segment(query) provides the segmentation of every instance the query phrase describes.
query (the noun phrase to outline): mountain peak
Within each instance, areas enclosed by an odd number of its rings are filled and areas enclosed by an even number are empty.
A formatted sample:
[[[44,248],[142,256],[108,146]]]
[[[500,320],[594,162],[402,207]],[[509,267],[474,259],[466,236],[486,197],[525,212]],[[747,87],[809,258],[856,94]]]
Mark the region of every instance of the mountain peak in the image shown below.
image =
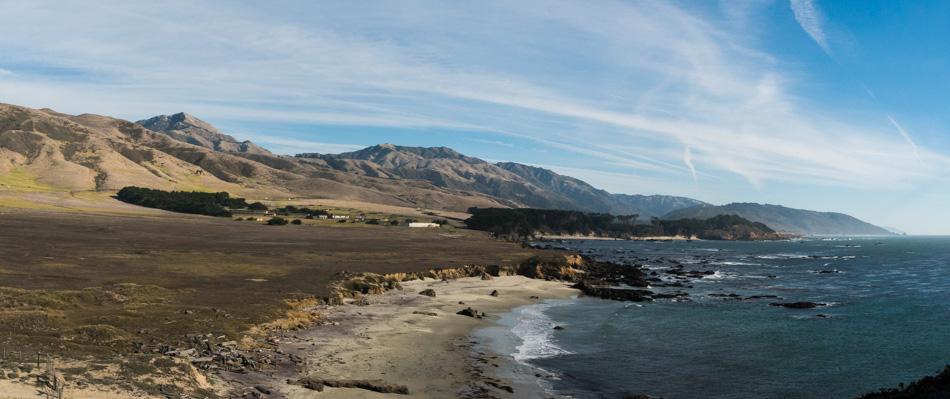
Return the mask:
[[[237,141],[234,137],[224,134],[212,125],[184,112],[180,112],[172,115],[160,115],[144,120],[137,121],[136,123],[150,130],[165,134],[177,140],[215,150],[226,152],[242,152],[273,155],[268,151],[248,141],[242,142]]]

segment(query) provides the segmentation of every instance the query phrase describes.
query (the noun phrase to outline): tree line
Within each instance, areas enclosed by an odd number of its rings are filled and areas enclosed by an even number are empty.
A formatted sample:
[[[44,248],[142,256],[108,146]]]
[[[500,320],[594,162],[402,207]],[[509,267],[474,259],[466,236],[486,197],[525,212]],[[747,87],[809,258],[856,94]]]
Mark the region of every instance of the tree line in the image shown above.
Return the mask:
[[[694,219],[662,220],[653,216],[650,224],[634,224],[639,215],[615,216],[603,213],[588,213],[576,211],[523,208],[514,209],[500,208],[470,208],[472,216],[464,222],[471,229],[491,232],[497,236],[514,239],[526,239],[538,233],[612,237],[684,236],[711,239],[741,239],[758,236],[773,235],[774,231],[763,223],[753,222],[735,215],[721,215],[708,219]]]
[[[209,193],[205,192],[167,191],[131,186],[120,189],[116,196],[121,201],[132,204],[176,212],[223,217],[231,217],[232,215],[229,209],[241,209],[248,208],[245,198],[233,198],[226,192]],[[263,205],[254,205],[255,209]]]

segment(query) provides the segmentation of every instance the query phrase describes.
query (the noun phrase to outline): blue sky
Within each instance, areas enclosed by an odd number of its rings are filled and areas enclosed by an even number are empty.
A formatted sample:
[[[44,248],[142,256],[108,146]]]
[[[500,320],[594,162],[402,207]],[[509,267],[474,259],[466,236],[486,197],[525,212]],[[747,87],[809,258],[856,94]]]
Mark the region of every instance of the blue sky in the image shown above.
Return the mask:
[[[547,167],[615,193],[682,195],[714,203],[761,202],[814,210],[844,212],[870,222],[919,234],[950,234],[950,144],[948,107],[950,2],[773,0],[678,1],[398,1],[335,2],[325,1],[213,2],[52,2],[38,1],[5,3],[0,18],[0,102],[73,113],[97,113],[132,120],[184,111],[207,121],[239,139],[248,139],[279,153],[346,151],[384,142],[414,146],[448,146],[468,155],[494,161],[511,161]]]

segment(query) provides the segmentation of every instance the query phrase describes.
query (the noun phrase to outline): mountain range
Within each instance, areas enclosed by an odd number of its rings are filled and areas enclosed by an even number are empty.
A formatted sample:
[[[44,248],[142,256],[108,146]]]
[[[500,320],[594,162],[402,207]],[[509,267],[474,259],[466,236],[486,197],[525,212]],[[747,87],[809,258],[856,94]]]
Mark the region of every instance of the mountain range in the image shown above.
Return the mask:
[[[715,212],[716,207],[701,201],[683,197],[612,194],[572,177],[560,175],[550,170],[511,162],[492,163],[466,156],[446,147],[428,148],[382,144],[343,154],[299,154],[295,156],[277,155],[249,141],[239,141],[194,116],[184,113],[157,116],[134,123],[105,116],[86,114],[72,116],[45,109],[38,110],[0,103],[0,179],[7,175],[9,183],[72,191],[111,191],[130,185],[167,190],[215,190],[255,198],[328,198],[400,206],[463,211],[473,207],[526,207],[575,210],[623,215],[637,214],[642,221],[691,209],[704,216]],[[773,226],[770,222],[782,221],[764,214],[749,213],[741,216],[764,223],[778,230],[805,232],[790,224]],[[809,228],[807,232],[813,234],[835,234],[825,230]]]

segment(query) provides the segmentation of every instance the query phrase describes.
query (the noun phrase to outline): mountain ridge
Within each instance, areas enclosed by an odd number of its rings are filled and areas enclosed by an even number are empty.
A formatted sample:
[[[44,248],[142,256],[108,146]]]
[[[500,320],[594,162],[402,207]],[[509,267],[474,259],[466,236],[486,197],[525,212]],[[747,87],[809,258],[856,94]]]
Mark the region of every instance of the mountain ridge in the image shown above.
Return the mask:
[[[210,124],[184,112],[170,115],[161,115],[135,122],[135,123],[155,132],[163,133],[177,140],[223,152],[232,152],[268,155],[275,155],[269,151],[249,141],[240,142],[232,136],[223,133]]]
[[[661,215],[647,208],[635,206],[624,202],[604,190],[598,189],[576,178],[561,175],[550,170],[511,162],[490,163],[480,159],[464,155],[446,147],[414,147],[398,146],[387,143],[368,147],[360,150],[337,154],[301,153],[295,157],[306,159],[320,159],[333,169],[372,177],[413,179],[427,181],[438,186],[466,192],[481,192],[489,195],[512,207],[532,207],[536,208],[574,210],[622,215],[637,214],[646,218]],[[688,200],[690,204],[703,202]]]
[[[109,191],[132,185],[167,190],[225,191],[253,198],[325,198],[410,207],[462,211],[475,207],[542,208],[637,216],[641,224],[653,217],[713,217],[718,210],[758,221],[778,230],[819,234],[881,234],[877,227],[845,215],[752,204],[759,207],[760,214],[743,214],[727,206],[719,207],[686,197],[611,194],[577,179],[542,168],[510,162],[489,163],[445,147],[404,147],[386,143],[342,154],[299,154],[293,157],[233,146],[243,144],[190,114],[164,115],[136,122],[91,114],[73,116],[46,109],[40,110],[0,103],[0,183],[29,187],[33,185],[68,191]],[[774,214],[790,213],[813,224],[812,228],[797,226]],[[850,225],[864,229],[841,228]]]

